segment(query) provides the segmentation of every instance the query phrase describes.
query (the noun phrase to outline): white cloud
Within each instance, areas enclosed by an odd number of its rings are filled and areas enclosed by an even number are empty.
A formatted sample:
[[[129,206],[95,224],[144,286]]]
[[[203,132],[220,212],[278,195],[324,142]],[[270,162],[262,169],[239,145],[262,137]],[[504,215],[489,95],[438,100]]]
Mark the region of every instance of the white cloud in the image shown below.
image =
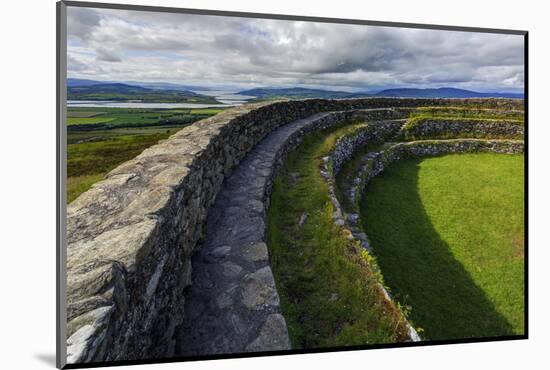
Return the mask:
[[[193,84],[247,86],[274,86],[301,85],[352,90],[407,86],[428,87],[451,86],[489,90],[501,89],[514,90],[523,88],[523,36],[512,35],[425,30],[366,26],[212,16],[78,8],[68,8],[69,76],[106,80],[128,80],[161,81]]]

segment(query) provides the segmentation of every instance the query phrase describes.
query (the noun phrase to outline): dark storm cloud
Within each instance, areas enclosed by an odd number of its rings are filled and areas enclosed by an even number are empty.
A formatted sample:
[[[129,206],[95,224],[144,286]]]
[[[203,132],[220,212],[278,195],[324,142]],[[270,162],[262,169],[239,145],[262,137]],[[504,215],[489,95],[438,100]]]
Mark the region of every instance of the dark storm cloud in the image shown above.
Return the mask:
[[[247,86],[279,86],[300,85],[354,90],[402,86],[430,87],[449,86],[477,89],[496,89],[511,90],[523,88],[523,40],[522,36],[391,28],[366,26],[192,15],[111,10],[93,10],[82,8],[69,8],[69,42],[69,55],[72,59],[72,75],[107,80],[156,80],[173,82]]]

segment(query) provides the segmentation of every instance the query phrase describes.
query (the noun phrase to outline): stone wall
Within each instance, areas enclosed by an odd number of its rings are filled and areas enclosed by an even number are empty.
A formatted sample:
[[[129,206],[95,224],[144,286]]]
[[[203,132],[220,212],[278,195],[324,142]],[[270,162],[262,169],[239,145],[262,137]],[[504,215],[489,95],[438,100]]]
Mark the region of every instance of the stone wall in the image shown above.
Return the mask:
[[[505,138],[518,139],[523,138],[524,132],[524,125],[522,121],[508,120],[478,119],[467,119],[445,118],[434,119],[430,118],[413,118],[403,127],[402,134],[405,139],[418,138],[455,138],[459,137],[482,138]]]
[[[361,117],[365,120],[373,120],[377,119],[381,121],[372,122],[358,127],[354,130],[338,138],[329,155],[330,163],[330,168],[334,176],[338,174],[344,164],[354,154],[357,149],[367,143],[379,142],[384,142],[388,140],[395,139],[400,133],[404,120],[380,120],[380,117]]]
[[[202,235],[207,213],[222,185],[224,179],[248,152],[267,134],[282,125],[324,111],[347,111],[355,109],[430,106],[448,106],[483,105],[491,108],[522,109],[523,101],[502,99],[376,99],[312,100],[256,104],[238,107],[188,126],[163,142],[149,148],[135,158],[119,166],[67,207],[67,327],[68,363],[165,357],[173,353],[175,328],[183,316],[182,290],[190,284],[190,256]]]
[[[343,224],[347,224],[352,230],[357,227],[357,231],[353,233],[358,235],[358,238],[366,249],[372,250],[367,237],[363,230],[358,227],[359,216],[358,211],[360,197],[355,195],[363,194],[370,181],[385,170],[390,164],[401,159],[434,156],[445,154],[470,153],[490,152],[504,154],[520,154],[524,152],[524,140],[496,140],[474,139],[452,139],[450,140],[427,140],[393,143],[388,143],[381,151],[371,152],[366,154],[367,162],[360,167],[353,182],[354,192],[354,202],[355,213],[346,215],[338,203],[339,213],[335,215],[335,221]]]
[[[388,121],[372,121],[359,126],[355,129],[347,132],[336,140],[328,155],[322,159],[320,174],[327,183],[328,187],[328,195],[333,207],[333,213],[332,217],[335,225],[340,228],[348,235],[348,239],[355,242],[362,247],[370,251],[366,235],[362,231],[358,226],[358,215],[354,213],[354,217],[349,217],[345,212],[337,196],[335,181],[337,175],[346,161],[350,159],[361,146],[374,143],[381,143],[387,140],[396,138],[399,134],[405,120],[392,120]],[[403,315],[403,324],[408,334],[408,341],[421,341],[420,337],[414,328],[408,321],[404,313],[400,313]],[[378,282],[375,286],[379,289],[386,301],[398,309],[398,305],[394,302],[391,296],[382,283]],[[376,268],[376,266],[371,266],[371,268]],[[369,121],[368,117],[364,118]]]
[[[334,219],[336,224],[348,226],[364,248],[372,250],[366,235],[360,227],[358,222],[359,218],[358,210],[359,206],[359,195],[363,194],[370,181],[385,170],[390,164],[401,159],[432,156],[446,154],[490,152],[504,154],[520,154],[524,152],[524,140],[496,140],[474,139],[452,139],[450,140],[427,140],[393,143],[387,143],[381,150],[368,153],[364,156],[365,160],[358,169],[353,182],[352,203],[355,203],[352,210],[348,215],[344,212],[334,190],[331,194],[332,202],[335,207]]]
[[[372,253],[373,251],[366,234],[360,225],[357,200],[352,200],[355,205],[349,213],[344,210],[337,195],[335,181],[336,176],[345,162],[349,160],[361,146],[374,143],[379,143],[399,137],[401,121],[382,121],[380,122],[371,122],[352,131],[337,139],[328,156],[324,157],[320,172],[328,186],[328,195],[333,207],[333,213],[332,217],[335,225],[340,228],[348,235],[348,239],[354,241],[359,245]],[[361,166],[353,182],[353,194],[362,194],[370,180],[382,172],[388,165],[402,158],[432,156],[455,153],[490,152],[508,154],[518,154],[524,152],[524,142],[520,140],[453,139],[455,140],[427,140],[393,143],[389,143],[380,151],[367,153],[368,162]],[[405,317],[404,324],[406,325],[410,341],[421,341],[420,337],[414,328]],[[382,291],[387,301],[395,304],[390,294],[382,284],[378,284],[378,288]]]

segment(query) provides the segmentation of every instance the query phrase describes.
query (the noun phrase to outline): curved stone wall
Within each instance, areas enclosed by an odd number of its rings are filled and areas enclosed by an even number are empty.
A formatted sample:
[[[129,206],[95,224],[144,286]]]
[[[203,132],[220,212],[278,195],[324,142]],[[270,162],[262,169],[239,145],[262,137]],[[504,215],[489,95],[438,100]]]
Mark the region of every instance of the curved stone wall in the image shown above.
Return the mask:
[[[449,140],[428,140],[394,143],[388,143],[386,147],[377,152],[369,153],[370,166],[365,166],[357,176],[362,180],[357,182],[358,193],[362,193],[372,178],[381,173],[387,166],[395,161],[405,158],[416,157],[435,156],[443,154],[464,153],[489,152],[505,154],[520,154],[524,152],[524,142],[521,140],[496,140],[474,139],[451,139]]]
[[[329,156],[330,160],[331,169],[334,175],[338,174],[343,165],[355,152],[357,148],[368,142],[383,142],[398,136],[405,120],[400,119],[388,120],[378,121],[362,125],[343,136],[338,138]],[[364,119],[369,121],[369,118]]]
[[[511,106],[506,107],[502,106],[498,109],[486,106],[469,107],[467,108],[455,106],[454,107],[444,106],[426,106],[415,109],[418,116],[424,114],[434,117],[441,117],[452,116],[464,118],[481,117],[490,117],[496,119],[524,120],[524,113],[522,109],[518,109]]]
[[[165,141],[147,149],[137,157],[119,166],[67,207],[67,301],[68,363],[166,357],[173,352],[175,327],[179,325],[184,314],[183,289],[190,284],[191,269],[190,256],[202,235],[207,213],[221,188],[224,179],[250,150],[267,134],[282,125],[323,111],[346,111],[343,120],[361,116],[362,112],[346,112],[359,109],[404,107],[484,105],[491,108],[522,109],[523,101],[500,99],[374,99],[292,101],[241,106],[186,127]],[[405,113],[394,110],[396,117]]]
[[[453,139],[449,140],[428,140],[392,143],[386,143],[381,151],[366,153],[368,162],[360,167],[352,184],[353,192],[352,196],[353,212],[347,213],[342,207],[336,191],[335,180],[344,163],[350,159],[358,149],[365,145],[393,140],[401,138],[403,131],[402,126],[404,120],[380,121],[369,122],[354,129],[337,139],[328,156],[324,157],[320,172],[328,185],[329,198],[333,206],[333,216],[334,223],[348,233],[348,238],[355,241],[364,248],[372,252],[368,237],[359,224],[359,216],[357,208],[358,199],[355,199],[355,194],[362,194],[370,180],[382,172],[389,164],[400,159],[410,157],[436,156],[442,154],[480,152],[490,152],[510,154],[524,153],[524,142],[520,140]],[[492,122],[483,122],[487,125],[479,124],[477,129],[480,135],[491,136],[495,127]],[[407,322],[410,341],[420,341],[421,339],[414,328]],[[439,135],[448,131],[449,126],[443,123],[439,129],[434,128],[429,135]],[[387,300],[393,302],[391,296],[383,285],[379,283],[379,288],[384,294]],[[516,123],[507,126],[518,127]]]
[[[515,120],[472,119],[434,118],[415,118],[410,120],[403,128],[402,133],[405,139],[418,138],[427,138],[444,136],[445,138],[460,137],[483,138],[522,138],[524,134],[524,126],[523,121]]]
[[[250,152],[226,181],[209,213],[205,238],[192,258],[193,284],[185,293],[185,298],[189,303],[186,309],[186,314],[177,335],[176,354],[186,356],[205,354],[239,353],[284,350],[291,349],[285,319],[281,314],[280,301],[268,257],[268,251],[265,238],[268,208],[274,179],[280,167],[286,159],[289,152],[299,145],[308,134],[336,126],[344,122],[360,119],[364,120],[392,118],[397,114],[394,110],[382,108],[321,113],[291,123],[271,133]]]
[[[357,226],[355,221],[353,227],[351,227],[349,220],[337,197],[335,181],[336,176],[340,171],[344,163],[350,159],[355,153],[357,149],[365,145],[373,142],[380,143],[397,137],[405,120],[391,120],[389,121],[371,121],[363,124],[346,133],[336,140],[328,155],[323,158],[320,172],[323,179],[327,182],[328,188],[328,195],[333,207],[333,213],[332,217],[335,225],[342,228],[348,232],[348,239],[357,242],[358,245],[370,251],[366,237]],[[404,324],[408,333],[408,341],[420,341],[421,338],[413,327],[407,320],[403,312]],[[388,302],[396,307],[395,303],[386,289],[381,282],[377,282],[376,286]],[[352,220],[357,221],[358,217]],[[346,227],[351,230],[343,228]]]

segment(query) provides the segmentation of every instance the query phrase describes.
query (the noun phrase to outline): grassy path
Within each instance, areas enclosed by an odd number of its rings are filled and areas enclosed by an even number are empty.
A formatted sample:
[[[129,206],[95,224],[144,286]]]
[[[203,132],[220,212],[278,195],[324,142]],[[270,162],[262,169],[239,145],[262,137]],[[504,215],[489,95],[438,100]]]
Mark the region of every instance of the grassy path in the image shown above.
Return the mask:
[[[269,211],[267,237],[272,267],[275,277],[290,335],[294,348],[312,348],[397,342],[404,339],[405,325],[400,325],[402,316],[399,310],[382,299],[376,283],[381,277],[369,267],[368,261],[375,263],[366,252],[348,240],[332,222],[333,209],[328,197],[327,185],[320,175],[319,168],[322,158],[334,144],[337,137],[351,128],[343,127],[319,133],[308,135],[301,146],[292,152],[275,180]]]
[[[369,236],[385,279],[398,299],[412,307],[411,317],[413,322],[425,330],[424,336],[429,339],[445,339],[523,334],[524,258],[523,155],[463,154],[421,159],[402,160],[393,164],[370,184],[361,205],[363,226]]]

